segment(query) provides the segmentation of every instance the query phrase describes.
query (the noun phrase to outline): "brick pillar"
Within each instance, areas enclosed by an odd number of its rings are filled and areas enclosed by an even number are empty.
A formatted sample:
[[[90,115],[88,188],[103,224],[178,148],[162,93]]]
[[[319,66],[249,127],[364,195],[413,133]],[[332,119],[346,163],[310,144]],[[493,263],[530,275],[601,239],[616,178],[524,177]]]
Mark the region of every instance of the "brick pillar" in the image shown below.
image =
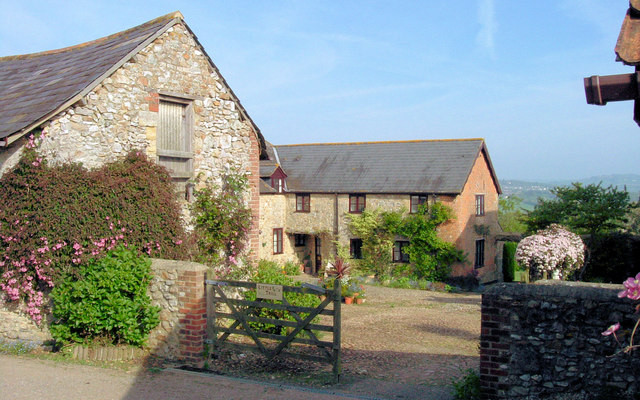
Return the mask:
[[[511,358],[511,331],[509,311],[513,299],[505,296],[483,294],[482,299],[481,333],[480,352],[480,380],[483,399],[499,399],[506,398],[506,391],[510,388],[505,380],[508,375],[507,367]]]
[[[180,317],[179,316],[180,359],[191,364],[199,364],[204,360],[203,355],[206,336],[207,316],[205,287],[206,271],[182,270],[178,276]]]
[[[259,194],[260,172],[259,173],[260,144],[256,135],[252,131],[251,138],[250,160],[249,172],[250,198],[249,205],[252,211],[252,222],[248,237],[249,241],[249,258],[253,263],[258,263],[260,246],[259,248]]]

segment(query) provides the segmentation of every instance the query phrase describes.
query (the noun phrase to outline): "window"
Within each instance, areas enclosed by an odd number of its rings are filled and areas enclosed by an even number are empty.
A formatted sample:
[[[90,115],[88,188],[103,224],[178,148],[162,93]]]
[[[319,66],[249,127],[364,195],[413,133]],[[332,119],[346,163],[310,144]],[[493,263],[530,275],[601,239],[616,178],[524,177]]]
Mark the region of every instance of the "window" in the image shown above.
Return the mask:
[[[295,234],[294,236],[295,242],[295,246],[297,247],[301,247],[306,246],[306,236],[308,235],[302,234]]]
[[[417,213],[420,205],[428,203],[427,202],[427,196],[425,195],[411,195],[410,198],[411,198],[410,205],[410,212],[413,213]]]
[[[278,193],[282,193],[284,191],[285,185],[285,181],[283,177],[275,177],[275,176],[271,178],[271,185]]]
[[[296,194],[296,212],[310,212],[310,194]]]
[[[351,258],[356,259],[362,259],[362,240],[358,238],[354,239],[350,239],[350,254]]]
[[[273,254],[282,254],[283,252],[283,229],[281,228],[274,228],[273,231]]]
[[[484,265],[484,260],[485,240],[483,239],[479,239],[475,241],[477,242],[476,243],[475,261],[474,265],[476,268],[483,267]]]
[[[485,195],[481,194],[475,196],[475,200],[476,216],[482,216],[485,214],[484,201],[484,196]]]
[[[409,254],[405,252],[405,247],[409,246],[409,241],[395,241],[394,245],[393,254],[393,262],[399,262],[408,263],[409,261]]]
[[[350,195],[349,198],[349,212],[352,213],[361,213],[365,210],[366,196],[364,195]]]
[[[168,169],[174,179],[185,181],[193,176],[192,127],[192,106],[190,100],[166,96],[160,96],[159,109],[159,117],[157,131],[157,149],[158,163]]]

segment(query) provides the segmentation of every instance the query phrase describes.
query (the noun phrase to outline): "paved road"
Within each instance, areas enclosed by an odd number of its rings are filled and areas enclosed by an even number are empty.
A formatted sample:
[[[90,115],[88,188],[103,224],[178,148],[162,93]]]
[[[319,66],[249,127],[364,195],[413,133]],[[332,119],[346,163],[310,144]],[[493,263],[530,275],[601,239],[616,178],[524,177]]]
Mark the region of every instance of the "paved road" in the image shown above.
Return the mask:
[[[183,400],[198,399],[263,399],[286,400],[301,399],[316,400],[339,399],[372,399],[366,397],[334,393],[330,391],[312,390],[287,386],[266,384],[240,379],[169,369],[154,373],[146,372],[131,372],[74,364],[69,364],[39,359],[0,355],[0,399],[23,400],[122,400],[145,399],[179,399]]]

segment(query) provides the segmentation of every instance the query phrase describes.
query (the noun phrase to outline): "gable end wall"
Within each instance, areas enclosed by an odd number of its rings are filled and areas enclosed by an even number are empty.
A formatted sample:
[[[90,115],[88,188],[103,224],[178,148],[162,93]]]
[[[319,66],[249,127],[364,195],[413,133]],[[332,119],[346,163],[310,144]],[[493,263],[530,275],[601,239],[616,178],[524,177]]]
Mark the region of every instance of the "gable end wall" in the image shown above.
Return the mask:
[[[193,113],[193,164],[196,189],[212,183],[219,184],[221,175],[233,167],[250,173],[251,190],[246,199],[254,212],[251,248],[256,256],[258,251],[257,231],[258,215],[259,144],[252,126],[241,114],[222,78],[217,74],[186,27],[178,22],[106,79],[80,101],[43,125],[43,138],[38,151],[52,163],[79,162],[91,169],[123,157],[132,150],[142,150],[153,160],[157,159],[156,142],[159,97],[162,93],[191,99]],[[0,153],[0,174],[17,161],[19,143],[15,149],[7,149]],[[187,205],[183,204],[188,224]]]

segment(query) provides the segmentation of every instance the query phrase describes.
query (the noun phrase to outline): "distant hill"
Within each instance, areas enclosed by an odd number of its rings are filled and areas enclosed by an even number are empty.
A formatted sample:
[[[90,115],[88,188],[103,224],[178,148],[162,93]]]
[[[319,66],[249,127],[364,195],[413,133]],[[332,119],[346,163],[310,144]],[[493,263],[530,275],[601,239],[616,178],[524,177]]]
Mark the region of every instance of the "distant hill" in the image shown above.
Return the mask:
[[[613,186],[622,189],[626,188],[629,193],[631,201],[638,201],[640,194],[640,175],[636,174],[616,174],[612,175],[604,175],[575,180],[560,180],[544,182],[535,182],[519,180],[499,180],[503,191],[503,196],[508,196],[515,195],[523,199],[522,207],[528,210],[532,210],[537,203],[537,198],[542,198],[549,199],[553,197],[550,191],[553,187],[560,186],[567,186],[574,182],[580,182],[586,185],[591,184],[597,184],[601,182],[603,187]]]

